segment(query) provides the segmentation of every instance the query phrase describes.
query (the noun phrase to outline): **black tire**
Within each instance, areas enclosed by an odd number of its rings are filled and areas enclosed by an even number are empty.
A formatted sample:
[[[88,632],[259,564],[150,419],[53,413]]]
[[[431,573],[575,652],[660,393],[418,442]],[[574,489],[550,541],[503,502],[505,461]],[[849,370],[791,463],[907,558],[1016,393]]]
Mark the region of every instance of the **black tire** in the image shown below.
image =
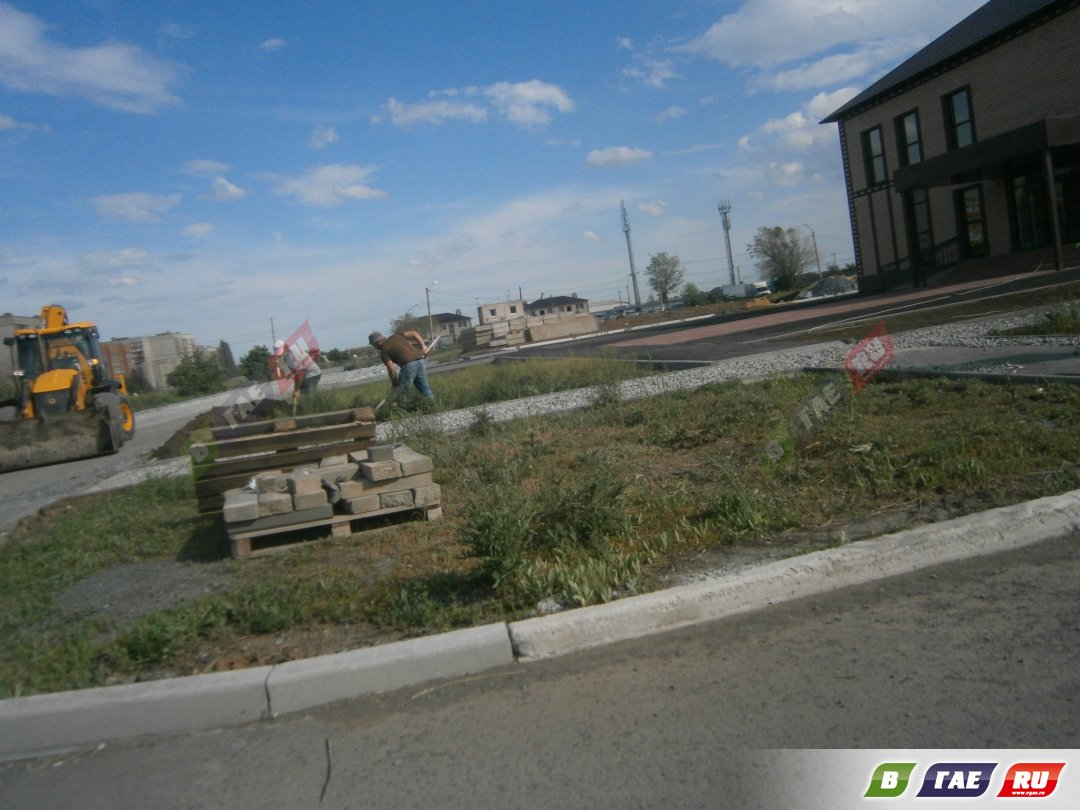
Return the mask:
[[[114,394],[100,394],[95,398],[94,407],[98,413],[100,422],[99,435],[99,450],[103,453],[117,453],[121,448],[125,439],[121,426],[121,413],[119,405],[119,398]]]

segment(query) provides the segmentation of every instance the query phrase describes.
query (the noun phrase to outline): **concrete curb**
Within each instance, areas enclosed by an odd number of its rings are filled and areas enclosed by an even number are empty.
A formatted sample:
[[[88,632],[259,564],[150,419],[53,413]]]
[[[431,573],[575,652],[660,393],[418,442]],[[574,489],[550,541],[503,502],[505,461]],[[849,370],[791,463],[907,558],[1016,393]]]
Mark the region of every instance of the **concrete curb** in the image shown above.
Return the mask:
[[[846,545],[647,595],[509,624],[500,623],[269,667],[11,699],[0,701],[0,759],[13,759],[61,749],[141,736],[205,730],[262,720],[366,694],[389,691],[431,680],[466,675],[519,661],[526,662],[749,612],[783,602],[966,558],[997,553],[1080,532],[1080,494],[1079,490]]]
[[[500,623],[331,655],[265,667],[18,698],[0,701],[0,760],[109,741],[152,735],[199,731],[262,720],[351,697],[392,690],[430,680],[465,675],[514,662],[506,624]]]
[[[765,565],[742,572],[594,607],[509,624],[514,650],[519,660],[543,658],[740,614],[790,600],[905,573],[948,562],[1013,549],[1080,531],[1080,491],[1076,491],[955,519]]]

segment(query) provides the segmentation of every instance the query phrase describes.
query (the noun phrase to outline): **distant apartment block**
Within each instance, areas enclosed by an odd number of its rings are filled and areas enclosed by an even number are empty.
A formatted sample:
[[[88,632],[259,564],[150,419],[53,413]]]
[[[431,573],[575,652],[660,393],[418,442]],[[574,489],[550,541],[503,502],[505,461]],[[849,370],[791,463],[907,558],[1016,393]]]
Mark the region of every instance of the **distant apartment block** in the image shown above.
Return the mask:
[[[5,313],[0,316],[0,342],[4,338],[13,337],[17,330],[39,326],[40,320],[40,315],[24,316],[14,315],[10,313]],[[10,382],[14,368],[12,356],[13,348],[0,344],[0,375],[3,382]]]
[[[183,358],[194,354],[198,349],[195,339],[190,335],[172,332],[167,332],[151,336],[116,338],[108,343],[113,344],[120,344],[126,347],[129,353],[128,367],[132,371],[138,370],[142,372],[147,384],[154,389],[161,389],[167,387],[167,375],[177,367]],[[110,351],[121,351],[114,349]]]

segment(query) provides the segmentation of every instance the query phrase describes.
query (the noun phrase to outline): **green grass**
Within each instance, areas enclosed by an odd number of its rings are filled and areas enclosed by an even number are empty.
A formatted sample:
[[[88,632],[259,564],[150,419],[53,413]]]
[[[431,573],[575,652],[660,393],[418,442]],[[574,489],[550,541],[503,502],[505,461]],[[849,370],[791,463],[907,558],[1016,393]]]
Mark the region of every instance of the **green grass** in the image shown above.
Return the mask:
[[[197,516],[189,480],[154,480],[126,491],[73,502],[21,526],[0,549],[0,696],[92,686],[139,675],[185,674],[269,640],[295,633],[314,640],[333,630],[352,629],[372,642],[527,616],[544,599],[570,606],[592,604],[654,588],[698,555],[736,547],[796,553],[822,546],[813,534],[903,506],[922,504],[961,514],[1080,487],[1080,386],[1027,386],[930,379],[872,384],[838,408],[821,432],[774,463],[761,450],[768,438],[783,435],[793,411],[822,380],[803,376],[748,385],[729,383],[632,402],[602,397],[586,410],[499,423],[484,419],[456,436],[420,430],[405,441],[433,458],[447,513],[441,522],[405,522],[259,559],[231,561],[219,526]],[[210,594],[126,623],[104,617],[59,616],[58,595],[92,572],[133,562],[179,559],[228,570],[232,583]]]

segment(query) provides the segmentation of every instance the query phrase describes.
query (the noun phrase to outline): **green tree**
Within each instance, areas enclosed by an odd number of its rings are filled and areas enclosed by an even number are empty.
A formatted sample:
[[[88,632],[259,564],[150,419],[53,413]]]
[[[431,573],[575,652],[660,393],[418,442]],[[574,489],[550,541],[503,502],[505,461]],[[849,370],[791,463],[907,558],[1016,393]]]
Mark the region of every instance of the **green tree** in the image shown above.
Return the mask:
[[[218,352],[218,359],[223,371],[227,377],[233,377],[237,375],[237,366],[229,344],[223,340],[219,343]]]
[[[399,333],[410,330],[416,331],[426,335],[427,331],[427,318],[413,315],[411,312],[407,312],[402,315],[395,318],[391,321],[391,333]]]
[[[801,239],[798,231],[793,228],[784,229],[778,226],[759,228],[747,250],[755,260],[763,278],[770,279],[774,290],[789,290],[794,288],[797,279],[807,265],[814,261],[813,248]]]
[[[269,348],[264,345],[255,345],[241,359],[238,365],[239,372],[245,377],[253,381],[268,381],[270,377],[269,362],[271,354]]]
[[[683,282],[685,275],[685,271],[678,257],[662,252],[651,257],[650,262],[645,272],[650,286],[658,293],[662,305],[666,307],[668,301]]]
[[[176,368],[166,376],[166,381],[180,394],[185,396],[210,394],[223,390],[225,386],[225,375],[217,359],[206,355],[202,351],[197,351],[184,357]]]
[[[686,307],[691,307],[700,306],[708,303],[708,295],[697,287],[698,286],[691,282],[686,284],[682,294],[683,301]]]

